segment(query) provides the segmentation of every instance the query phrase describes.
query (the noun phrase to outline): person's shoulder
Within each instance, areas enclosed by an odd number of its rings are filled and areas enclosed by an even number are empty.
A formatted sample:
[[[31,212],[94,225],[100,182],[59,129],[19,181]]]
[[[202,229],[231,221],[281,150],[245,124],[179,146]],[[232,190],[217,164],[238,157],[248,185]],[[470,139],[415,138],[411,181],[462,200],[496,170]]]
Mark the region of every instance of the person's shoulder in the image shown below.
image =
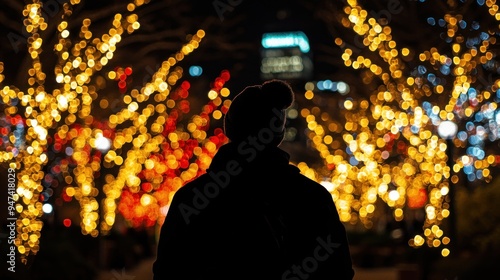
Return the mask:
[[[319,196],[329,196],[331,195],[325,187],[318,182],[312,179],[301,173],[300,172],[299,168],[293,165],[290,165],[290,169],[294,171],[290,173],[294,175],[289,178],[295,182],[299,182],[303,183],[299,185],[301,185],[310,192]]]
[[[205,173],[198,177],[186,183],[176,191],[175,196],[177,196],[177,198],[183,198],[190,197],[194,195],[194,190],[198,188],[201,188],[207,181],[208,177],[209,176]]]

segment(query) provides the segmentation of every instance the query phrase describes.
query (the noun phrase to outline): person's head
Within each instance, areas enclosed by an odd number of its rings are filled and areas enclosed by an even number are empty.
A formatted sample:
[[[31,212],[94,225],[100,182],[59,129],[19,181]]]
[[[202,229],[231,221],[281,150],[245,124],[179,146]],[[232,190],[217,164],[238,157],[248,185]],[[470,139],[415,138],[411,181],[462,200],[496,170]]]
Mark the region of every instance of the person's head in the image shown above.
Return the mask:
[[[258,137],[258,141],[263,144],[277,146],[282,142],[284,135],[286,118],[285,114],[285,110],[291,106],[294,100],[294,94],[289,84],[281,80],[269,80],[260,85],[248,86],[233,99],[224,119],[224,129],[227,137],[234,142],[248,141],[249,137]]]

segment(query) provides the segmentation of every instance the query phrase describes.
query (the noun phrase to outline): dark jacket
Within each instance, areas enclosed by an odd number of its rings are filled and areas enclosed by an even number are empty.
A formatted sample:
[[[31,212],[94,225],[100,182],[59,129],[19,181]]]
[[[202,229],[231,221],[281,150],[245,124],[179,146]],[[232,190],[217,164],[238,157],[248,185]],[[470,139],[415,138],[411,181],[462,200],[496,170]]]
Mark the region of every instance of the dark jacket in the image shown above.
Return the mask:
[[[352,279],[354,274],[345,229],[340,220],[330,193],[318,183],[300,174],[299,169],[289,163],[289,155],[279,148],[258,146],[244,142],[239,144],[227,144],[221,147],[213,159],[207,172],[178,190],[174,197],[161,230],[156,261],[153,266],[154,279],[207,279],[211,280],[268,279],[310,280],[319,279]]]

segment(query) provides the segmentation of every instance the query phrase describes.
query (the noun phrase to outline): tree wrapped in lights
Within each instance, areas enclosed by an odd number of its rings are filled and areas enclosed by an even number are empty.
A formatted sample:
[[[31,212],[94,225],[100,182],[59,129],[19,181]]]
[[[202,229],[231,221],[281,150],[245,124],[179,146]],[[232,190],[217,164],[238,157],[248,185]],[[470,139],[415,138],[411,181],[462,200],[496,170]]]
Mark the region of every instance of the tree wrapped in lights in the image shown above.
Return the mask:
[[[72,141],[72,151],[68,153],[76,165],[74,172],[74,186],[73,190],[78,197],[82,208],[82,221],[95,221],[98,202],[94,199],[98,192],[93,183],[94,173],[100,169],[99,159],[91,156],[90,145],[95,145],[95,137],[103,134],[101,129],[93,129],[88,126],[92,121],[91,106],[100,88],[99,81],[91,78],[104,67],[113,56],[116,46],[124,32],[131,33],[139,27],[136,16],[131,12],[127,17],[117,13],[108,34],[104,34],[101,38],[94,37],[89,30],[90,19],[84,20],[80,30],[80,40],[76,42],[67,39],[70,35],[67,19],[72,14],[72,5],[77,5],[80,1],[72,1],[63,5],[62,19],[57,27],[59,38],[53,49],[59,60],[54,70],[56,85],[52,90],[45,81],[52,76],[45,73],[41,58],[44,42],[41,35],[49,26],[42,15],[42,2],[36,1],[26,5],[23,11],[25,28],[29,35],[27,40],[28,53],[31,58],[31,66],[28,72],[27,84],[16,87],[4,85],[1,92],[6,114],[5,118],[12,124],[24,126],[24,133],[12,134],[7,131],[9,142],[2,142],[5,148],[1,153],[2,162],[9,162],[9,167],[17,170],[16,210],[20,214],[17,223],[17,236],[15,242],[24,263],[27,255],[35,254],[39,249],[38,241],[43,224],[40,219],[42,215],[42,202],[47,200],[50,193],[44,192],[43,180],[52,181],[49,174],[47,178],[43,168],[49,163],[49,150],[61,151],[61,142]],[[128,5],[130,12],[143,3]],[[51,166],[61,172],[67,165]],[[72,176],[64,178],[69,185],[73,182]],[[77,120],[84,120],[85,126],[79,127]],[[54,132],[53,138],[49,132]],[[59,125],[62,120],[65,124]]]
[[[62,20],[49,26],[42,16],[42,2],[36,1],[24,8],[30,66],[25,81],[8,87],[2,75],[1,161],[18,171],[18,249],[23,255],[37,252],[41,227],[42,204],[57,190],[62,190],[62,201],[77,201],[80,210],[82,232],[93,236],[110,231],[118,211],[133,225],[150,225],[162,217],[175,190],[204,171],[215,151],[226,140],[220,131],[208,127],[211,121],[220,119],[228,105],[229,90],[223,86],[229,79],[228,72],[222,72],[208,91],[207,102],[198,114],[187,114],[194,111],[189,100],[190,83],[182,79],[184,70],[177,63],[197,48],[204,35],[203,29],[188,37],[186,44],[152,71],[139,89],[128,83],[140,67],[110,64],[119,54],[116,47],[141,26],[136,8],[143,5],[144,0],[122,5],[123,13],[113,13],[111,24],[102,35],[91,29],[95,21],[85,17],[76,24],[68,20],[80,1],[71,1],[62,6]],[[313,108],[298,108],[308,125],[310,142],[324,160],[323,167],[311,169],[306,162],[298,164],[303,173],[322,182],[332,193],[343,221],[371,226],[380,203],[390,206],[396,220],[406,219],[407,208],[426,207],[425,236],[417,235],[410,242],[418,247],[426,243],[434,247],[449,241],[441,228],[441,221],[449,215],[448,194],[450,180],[458,184],[459,175],[453,175],[446,163],[446,143],[436,135],[436,127],[443,119],[458,122],[460,130],[453,143],[467,152],[456,160],[453,172],[464,171],[468,180],[491,179],[491,168],[498,163],[498,158],[487,144],[497,142],[498,128],[497,114],[498,88],[494,47],[497,34],[489,31],[498,29],[497,7],[493,1],[473,3],[490,23],[489,27],[469,20],[461,10],[467,6],[456,1],[446,2],[455,13],[428,16],[425,23],[433,32],[408,35],[393,32],[390,18],[379,18],[393,11],[412,19],[404,22],[414,23],[423,18],[418,11],[437,13],[434,8],[414,9],[401,3],[404,13],[397,7],[377,7],[377,0],[362,4],[351,0],[338,2],[317,11],[327,15],[327,24],[340,25],[343,32],[334,42],[343,50],[341,64],[362,74],[348,81],[352,88],[351,94],[342,97],[341,110],[329,111],[314,92],[314,85],[307,84],[304,98],[315,103]],[[53,73],[46,72],[41,53],[48,43],[44,36],[50,28],[55,31],[54,53],[57,57]],[[139,57],[155,48],[162,49],[164,41],[137,52]],[[186,35],[167,30],[160,32],[178,38]],[[228,50],[240,49],[231,44],[218,44]],[[407,5],[426,5],[425,1],[408,1]],[[140,38],[145,41],[161,35],[156,33]],[[167,1],[157,1],[155,5],[166,5]],[[400,23],[397,29],[410,27]],[[103,117],[101,110],[112,113]],[[105,12],[95,16],[106,17]],[[363,83],[363,89],[354,86]]]
[[[191,110],[188,98],[189,82],[182,81],[183,69],[177,64],[197,48],[205,34],[202,29],[187,37],[187,42],[172,56],[166,59],[141,88],[132,89],[126,84],[133,68],[117,66],[108,69],[123,35],[131,34],[140,27],[136,9],[148,1],[135,1],[123,5],[123,12],[113,14],[111,25],[101,34],[91,30],[92,22],[89,18],[82,18],[79,28],[69,19],[80,1],[72,1],[62,4],[58,26],[48,25],[42,1],[34,1],[23,8],[25,30],[29,35],[26,42],[30,65],[26,84],[17,86],[2,85],[1,93],[3,114],[1,115],[2,129],[0,162],[17,171],[16,209],[18,213],[16,245],[24,263],[29,255],[38,253],[42,225],[42,205],[58,192],[61,196],[55,198],[56,205],[76,199],[80,209],[80,224],[82,233],[94,236],[108,232],[113,225],[118,208],[130,220],[141,218],[143,213],[134,213],[129,217],[127,210],[133,208],[126,199],[139,194],[139,205],[153,205],[154,192],[158,190],[159,200],[154,202],[161,206],[166,205],[177,187],[202,172],[208,165],[213,154],[226,139],[219,131],[209,131],[210,121],[220,119],[229,102],[223,99],[230,94],[223,84],[229,80],[229,72],[225,71],[216,79],[207,95],[207,103],[198,115],[186,115]],[[47,63],[54,66],[53,75],[44,71],[49,55],[40,56],[48,40],[44,40],[47,29],[57,29],[53,53],[57,58],[57,63]],[[151,170],[169,179],[162,184]],[[97,107],[105,111],[111,108],[114,114],[102,116]],[[118,80],[118,89],[112,89],[113,80]],[[163,168],[171,168],[174,172],[165,174]],[[1,75],[0,82],[5,85],[5,76]],[[105,181],[104,186],[98,184],[103,176]],[[127,194],[118,202],[124,189]],[[107,9],[96,16],[108,14]],[[113,100],[114,91],[120,98]],[[1,63],[0,72],[4,70]]]
[[[382,201],[392,209],[393,217],[398,221],[403,220],[408,208],[425,207],[424,233],[413,236],[409,242],[413,246],[427,245],[434,247],[449,244],[450,238],[442,227],[443,220],[450,216],[450,182],[457,184],[459,180],[458,172],[462,171],[467,175],[464,181],[492,180],[491,169],[497,166],[499,157],[489,144],[498,141],[498,93],[499,85],[495,45],[497,40],[499,13],[495,1],[482,1],[462,3],[450,1],[443,5],[444,14],[436,14],[435,4],[413,1],[382,7],[372,2],[362,4],[354,0],[349,0],[336,6],[330,2],[319,12],[328,26],[346,28],[341,37],[335,38],[335,44],[341,48],[344,67],[350,67],[361,73],[363,88],[357,88],[358,98],[348,97],[341,102],[346,121],[344,127],[319,104],[311,109],[303,109],[301,113],[308,123],[310,144],[317,149],[327,166],[336,166],[333,170],[320,168],[317,173],[328,178],[328,185],[335,199],[343,221],[354,223],[360,222],[371,228],[377,203]],[[451,168],[447,165],[446,142],[438,136],[436,127],[445,119],[459,124],[459,131],[453,141],[454,146],[465,148],[465,154],[458,157]],[[398,14],[405,17],[404,22],[414,24],[424,19],[426,27],[414,30],[403,22],[396,31],[390,27]],[[481,23],[463,13],[471,5],[479,6],[474,11],[484,17]],[[313,85],[306,86],[306,98],[314,101]],[[345,151],[338,150],[337,138],[344,140]],[[450,254],[446,245],[442,252],[444,256]],[[309,167],[303,163],[302,167],[306,172]],[[423,16],[423,10],[430,13]]]

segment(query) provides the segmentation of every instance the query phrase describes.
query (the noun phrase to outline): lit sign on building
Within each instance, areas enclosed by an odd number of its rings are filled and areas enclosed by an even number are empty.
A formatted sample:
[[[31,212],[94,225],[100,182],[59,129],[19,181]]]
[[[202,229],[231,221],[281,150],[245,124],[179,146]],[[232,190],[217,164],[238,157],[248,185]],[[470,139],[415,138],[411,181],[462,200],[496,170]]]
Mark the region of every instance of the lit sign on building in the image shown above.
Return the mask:
[[[310,56],[310,50],[308,38],[303,32],[298,31],[294,32],[289,32],[267,33],[263,34],[262,39],[262,45],[261,76],[264,79],[278,78],[279,79],[308,79],[312,74],[312,70],[313,68]]]
[[[262,39],[262,46],[267,49],[270,48],[297,47],[298,47],[302,53],[308,53],[310,49],[308,39],[306,35],[302,32],[298,31],[299,32],[289,32],[267,33],[263,34]]]

